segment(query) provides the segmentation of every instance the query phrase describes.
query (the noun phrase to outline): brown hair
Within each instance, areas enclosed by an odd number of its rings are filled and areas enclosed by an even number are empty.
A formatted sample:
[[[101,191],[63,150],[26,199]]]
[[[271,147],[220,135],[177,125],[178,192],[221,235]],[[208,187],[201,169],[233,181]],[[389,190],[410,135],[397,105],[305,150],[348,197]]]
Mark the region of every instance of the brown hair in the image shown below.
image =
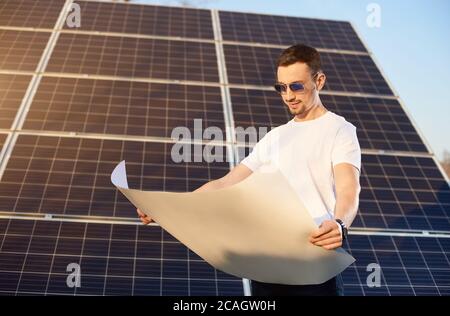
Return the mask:
[[[297,62],[301,62],[305,63],[309,66],[312,75],[316,74],[317,72],[322,71],[321,66],[321,61],[319,52],[315,48],[302,44],[296,44],[284,50],[279,57],[277,61],[277,67],[284,66],[288,66],[293,64]]]

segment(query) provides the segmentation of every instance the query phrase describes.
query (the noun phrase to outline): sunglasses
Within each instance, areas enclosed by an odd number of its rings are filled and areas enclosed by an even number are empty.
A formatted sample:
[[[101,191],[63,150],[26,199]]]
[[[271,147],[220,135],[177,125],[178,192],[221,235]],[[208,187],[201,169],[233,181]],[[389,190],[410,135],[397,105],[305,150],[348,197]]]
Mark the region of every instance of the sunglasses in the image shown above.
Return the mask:
[[[274,84],[274,87],[276,91],[280,94],[283,94],[287,92],[287,88],[288,86],[290,90],[294,92],[300,93],[305,91],[305,85],[299,82],[294,82],[287,85],[282,83],[278,83]]]
[[[289,89],[295,93],[303,93],[306,89],[305,85],[303,83],[299,82],[294,82],[287,85],[283,83],[278,83],[278,82],[274,84],[275,91],[276,90],[279,94],[283,94],[287,92],[287,87],[289,87]],[[315,77],[320,73],[316,72],[318,73],[314,74],[313,78],[315,81]]]

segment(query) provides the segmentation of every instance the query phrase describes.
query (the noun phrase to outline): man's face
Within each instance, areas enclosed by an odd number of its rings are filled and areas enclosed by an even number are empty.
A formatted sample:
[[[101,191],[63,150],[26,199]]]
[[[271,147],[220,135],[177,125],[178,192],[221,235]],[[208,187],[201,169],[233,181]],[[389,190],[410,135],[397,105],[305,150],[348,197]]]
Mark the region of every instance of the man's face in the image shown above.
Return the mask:
[[[280,94],[292,115],[300,115],[308,111],[316,104],[319,99],[319,91],[323,85],[321,82],[323,78],[319,78],[319,80],[313,81],[313,76],[309,67],[306,63],[298,62],[288,66],[279,66],[277,72],[277,79],[279,83],[285,84],[288,86],[285,93]],[[295,92],[290,89],[288,85],[294,82],[300,82],[305,86],[305,90],[302,92]],[[317,75],[314,79],[317,79]]]

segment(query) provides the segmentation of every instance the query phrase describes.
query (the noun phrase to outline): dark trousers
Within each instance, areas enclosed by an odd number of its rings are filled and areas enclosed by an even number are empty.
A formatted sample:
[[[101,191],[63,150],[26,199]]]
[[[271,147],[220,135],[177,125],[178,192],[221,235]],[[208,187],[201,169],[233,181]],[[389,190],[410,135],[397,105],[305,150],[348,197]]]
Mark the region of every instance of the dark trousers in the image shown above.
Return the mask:
[[[251,284],[252,296],[343,296],[343,283],[341,275],[339,275],[322,284],[306,285],[289,285],[266,283],[251,280]]]

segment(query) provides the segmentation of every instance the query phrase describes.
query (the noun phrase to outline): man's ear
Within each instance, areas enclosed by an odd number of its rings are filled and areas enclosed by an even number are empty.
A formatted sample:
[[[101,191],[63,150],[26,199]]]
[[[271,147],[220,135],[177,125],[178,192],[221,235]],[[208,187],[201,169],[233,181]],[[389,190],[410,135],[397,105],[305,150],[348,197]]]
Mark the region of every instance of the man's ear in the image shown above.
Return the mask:
[[[318,91],[322,90],[323,86],[324,87],[326,80],[326,75],[324,73],[320,73],[317,77],[316,82],[316,86]]]

